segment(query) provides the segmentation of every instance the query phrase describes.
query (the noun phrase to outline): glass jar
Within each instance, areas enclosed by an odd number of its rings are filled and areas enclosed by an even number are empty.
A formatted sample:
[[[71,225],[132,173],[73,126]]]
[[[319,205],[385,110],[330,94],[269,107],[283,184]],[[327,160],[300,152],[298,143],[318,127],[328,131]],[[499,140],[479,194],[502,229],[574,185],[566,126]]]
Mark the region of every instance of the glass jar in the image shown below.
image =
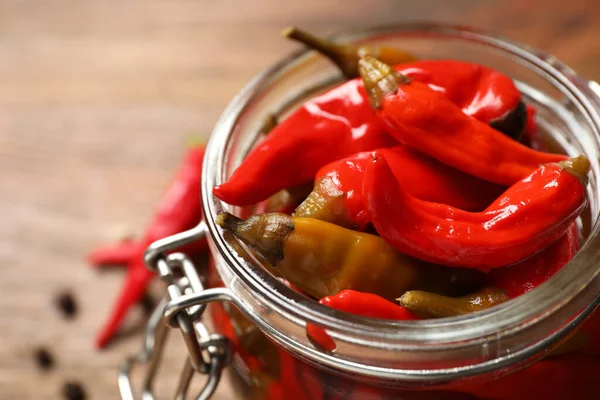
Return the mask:
[[[570,154],[585,154],[593,164],[588,187],[589,209],[583,220],[585,241],[576,257],[546,283],[522,296],[486,311],[461,317],[405,322],[377,320],[344,313],[323,306],[286,286],[261,266],[260,262],[244,245],[225,235],[215,223],[216,216],[223,210],[239,214],[245,210],[224,204],[212,195],[212,188],[226,180],[261,137],[259,128],[266,114],[274,112],[283,118],[304,100],[342,81],[340,73],[330,62],[310,51],[297,51],[254,78],[231,102],[216,125],[207,148],[202,179],[202,202],[214,263],[213,283],[220,279],[228,292],[226,298],[235,305],[225,303],[212,308],[215,330],[232,336],[239,348],[232,369],[242,398],[345,399],[391,399],[518,398],[529,393],[521,381],[515,386],[515,375],[524,374],[560,373],[558,369],[540,369],[536,363],[568,338],[597,305],[600,291],[599,265],[600,243],[598,220],[600,166],[598,162],[600,120],[598,99],[591,84],[548,54],[510,41],[460,27],[426,24],[404,24],[339,35],[341,41],[384,44],[408,51],[420,58],[451,58],[488,65],[514,79],[527,102],[537,108],[539,125],[547,139]],[[585,393],[571,397],[576,388],[560,393],[555,388],[574,386],[585,387],[591,377],[600,371],[591,364],[587,379],[582,373],[559,386],[555,385],[557,379],[548,375],[548,386],[558,398],[587,398]],[[306,323],[322,327],[336,343],[335,351],[328,352],[314,345],[306,335]],[[548,359],[572,367],[582,356]]]

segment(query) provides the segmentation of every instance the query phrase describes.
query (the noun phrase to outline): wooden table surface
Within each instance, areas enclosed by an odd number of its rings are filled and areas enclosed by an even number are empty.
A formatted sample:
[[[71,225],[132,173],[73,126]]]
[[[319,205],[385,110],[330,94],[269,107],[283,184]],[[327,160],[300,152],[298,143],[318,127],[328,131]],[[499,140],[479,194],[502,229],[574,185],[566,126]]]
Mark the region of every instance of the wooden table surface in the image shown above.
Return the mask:
[[[87,250],[124,232],[139,233],[183,152],[186,139],[192,133],[206,135],[229,100],[253,75],[297,46],[280,38],[281,28],[293,24],[324,34],[362,25],[426,19],[465,24],[500,33],[551,52],[589,79],[600,79],[600,27],[600,2],[579,0],[412,1],[316,0],[291,1],[125,0],[0,0],[0,233],[0,399],[58,399],[64,380],[81,381],[92,399],[117,399],[116,370],[123,357],[139,348],[142,315],[132,313],[121,337],[104,352],[93,348],[93,336],[108,312],[122,278],[122,271],[100,274],[90,269],[82,259]],[[54,294],[64,288],[73,289],[82,309],[77,319],[68,322],[50,305]],[[180,370],[184,347],[176,342],[168,353],[160,391],[167,394]],[[54,352],[58,368],[46,373],[37,371],[31,349],[43,344]],[[219,388],[217,399],[233,399],[227,384]]]

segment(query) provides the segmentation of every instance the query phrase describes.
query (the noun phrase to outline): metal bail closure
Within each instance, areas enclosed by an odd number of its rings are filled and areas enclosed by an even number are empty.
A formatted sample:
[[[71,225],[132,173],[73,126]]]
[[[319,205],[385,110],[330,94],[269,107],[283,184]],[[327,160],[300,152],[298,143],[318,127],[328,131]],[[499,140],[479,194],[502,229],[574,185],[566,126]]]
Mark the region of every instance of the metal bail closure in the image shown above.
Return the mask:
[[[143,390],[140,398],[146,400],[154,399],[153,386],[161,360],[170,327],[180,329],[189,353],[184,366],[176,392],[175,399],[183,400],[186,396],[194,371],[208,376],[206,383],[196,398],[200,400],[209,399],[217,388],[223,368],[230,364],[235,348],[230,339],[223,335],[210,333],[201,320],[207,304],[213,301],[228,301],[236,303],[237,299],[229,289],[223,288],[205,289],[192,261],[182,253],[165,254],[193,242],[203,239],[206,234],[206,225],[202,221],[198,226],[192,229],[155,242],[146,249],[145,261],[148,268],[159,273],[161,280],[167,284],[167,295],[154,310],[147,324],[142,351],[136,355],[128,358],[122,366],[118,379],[121,396],[124,400],[136,400],[131,381],[131,371],[136,364],[147,364],[147,371],[143,381]]]

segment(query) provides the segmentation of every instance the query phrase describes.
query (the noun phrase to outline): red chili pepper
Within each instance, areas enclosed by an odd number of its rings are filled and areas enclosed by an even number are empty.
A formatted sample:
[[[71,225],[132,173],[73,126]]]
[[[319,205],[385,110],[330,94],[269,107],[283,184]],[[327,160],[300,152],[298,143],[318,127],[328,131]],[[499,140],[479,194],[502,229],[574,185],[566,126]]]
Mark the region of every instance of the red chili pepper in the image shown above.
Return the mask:
[[[88,262],[93,266],[99,268],[105,268],[122,267],[127,265],[135,258],[139,256],[140,252],[144,252],[148,245],[140,241],[127,239],[129,240],[103,245],[91,251],[87,256]],[[203,240],[183,247],[179,250],[185,253],[192,254],[203,252],[207,249],[207,242]]]
[[[343,290],[333,296],[327,296],[321,299],[319,303],[334,309],[345,312],[366,317],[382,319],[401,320],[417,320],[419,318],[404,308],[397,304],[371,293],[360,292],[352,290]]]
[[[357,225],[358,229],[363,229],[370,220],[365,209],[362,188],[365,169],[375,153],[384,155],[394,173],[396,179],[409,193],[417,198],[428,201],[437,202],[469,211],[481,211],[491,204],[506,188],[474,177],[447,166],[434,159],[414,151],[404,146],[398,146],[388,149],[380,149],[373,152],[362,152],[326,165],[317,172],[315,180],[328,179],[345,195],[344,205],[348,219]]]
[[[335,63],[347,78],[358,78],[358,62],[361,54],[369,54],[394,67],[399,72],[421,82],[442,93],[466,113],[518,140],[522,133],[526,118],[525,107],[518,89],[510,78],[490,68],[477,64],[455,60],[416,60],[412,54],[386,46],[342,44],[325,40],[295,27],[284,30],[283,36],[296,40],[321,53]]]
[[[597,376],[600,371],[600,360],[594,357],[578,355],[566,355],[560,357],[545,359],[523,369],[498,379],[460,387],[456,390],[490,400],[530,400],[534,399],[555,400],[590,400],[598,397],[598,389]]]
[[[511,185],[535,171],[539,165],[566,159],[563,155],[544,153],[533,150],[515,141],[477,120],[466,115],[454,104],[445,97],[419,82],[397,73],[389,66],[371,57],[361,59],[359,68],[369,94],[372,105],[390,133],[401,142],[464,172],[492,182],[504,185]]]
[[[298,186],[312,180],[318,168],[328,163],[357,152],[370,150],[391,145],[395,142],[384,130],[381,124],[366,104],[366,94],[360,80],[353,80],[343,84],[320,96],[315,97],[273,129],[265,139],[249,154],[227,182],[214,188],[213,192],[220,199],[230,204],[239,205],[250,205],[266,199],[281,189]]]
[[[129,309],[138,303],[146,292],[148,285],[155,275],[145,267],[143,260],[143,252],[139,256],[134,258],[128,265],[124,284],[121,289],[118,299],[113,308],[109,318],[99,332],[96,338],[96,347],[103,348],[111,340]]]
[[[404,321],[420,319],[418,317],[401,306],[372,293],[361,292],[353,290],[343,290],[335,295],[322,298],[318,303],[340,311],[371,318],[398,320]],[[333,351],[336,347],[335,343],[325,330],[312,324],[307,324],[307,335],[316,343],[324,349],[328,351]]]
[[[532,174],[514,185],[483,212],[471,213],[452,207],[420,200],[408,194],[396,181],[394,175],[384,157],[379,154],[369,165],[364,177],[363,194],[371,220],[377,231],[387,242],[400,251],[422,260],[449,266],[472,267],[486,269],[504,266],[520,261],[542,250],[563,235],[567,228],[582,211],[586,203],[586,194],[583,182],[589,170],[589,162],[583,157],[557,163],[543,165]]]
[[[148,285],[154,275],[143,265],[143,255],[147,246],[159,239],[190,229],[198,223],[202,216],[201,212],[199,183],[201,175],[204,147],[194,147],[188,151],[175,178],[166,191],[150,224],[134,255],[129,254],[126,279],[110,317],[99,333],[96,342],[98,347],[103,348],[115,333],[128,310],[137,303],[146,291]],[[108,258],[105,252],[104,259]],[[125,259],[124,254],[120,259]],[[113,258],[117,258],[116,254]]]
[[[266,397],[266,400],[280,400],[286,398],[284,388],[279,381],[274,381],[268,386],[265,397]]]
[[[129,263],[139,252],[140,243],[133,240],[125,240],[122,241],[101,246],[90,252],[87,257],[88,262],[94,266],[99,267],[105,267],[122,266]]]
[[[525,260],[514,265],[501,268],[494,269],[487,275],[491,286],[504,290],[510,298],[514,298],[528,292],[548,280],[570,260],[575,255],[579,248],[579,241],[577,224],[573,223],[561,238],[537,254]]]
[[[227,336],[233,343],[236,349],[237,355],[243,362],[246,368],[251,372],[260,371],[265,367],[265,361],[253,356],[249,351],[249,349],[240,344],[240,341],[232,323],[232,317],[228,314],[220,303],[215,303],[210,305],[210,314],[212,322],[220,334]]]
[[[329,163],[355,153],[391,146],[396,142],[385,132],[385,128],[369,107],[362,81],[354,79],[312,99],[271,131],[267,137],[255,148],[235,171],[228,181],[212,189],[215,196],[232,205],[248,205],[258,203],[282,189],[296,186],[311,181],[319,168]],[[417,80],[421,79],[442,96],[446,96],[457,103],[460,110],[487,123],[502,117],[520,101],[520,94],[510,79],[480,65],[448,60],[430,60],[401,65],[397,68]]]
[[[280,382],[286,393],[286,398],[293,400],[311,400],[315,398],[303,384],[304,383],[298,380],[297,368],[301,366],[300,362],[296,359],[288,352],[277,345],[281,369],[280,376]]]
[[[394,66],[396,71],[417,81],[444,95],[448,100],[460,108],[465,115],[471,116],[484,123],[494,125],[507,118],[509,113],[516,113],[517,121],[510,125],[510,136],[517,137],[522,133],[526,117],[524,109],[520,109],[521,101],[521,96],[512,79],[488,67],[478,64],[455,60],[421,60]]]
[[[323,381],[324,376],[319,372],[322,372],[311,365],[296,359],[296,381],[301,384],[307,396],[303,397],[307,400],[333,400],[328,392],[327,384]]]

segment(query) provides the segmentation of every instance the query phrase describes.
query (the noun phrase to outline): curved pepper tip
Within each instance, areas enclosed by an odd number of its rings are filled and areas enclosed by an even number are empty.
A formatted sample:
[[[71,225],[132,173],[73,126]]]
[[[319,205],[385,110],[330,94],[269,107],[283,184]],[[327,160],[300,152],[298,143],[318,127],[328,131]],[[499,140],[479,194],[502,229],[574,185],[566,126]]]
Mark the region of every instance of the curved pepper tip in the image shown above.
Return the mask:
[[[412,293],[412,291],[407,291],[400,297],[396,299],[400,304],[401,306],[406,307],[406,305],[409,305],[413,303],[414,301]]]
[[[589,160],[585,156],[581,155],[580,156],[566,160],[558,162],[557,165],[561,168],[565,170],[577,178],[585,185],[587,184],[587,176],[590,170],[591,166]]]
[[[289,26],[289,27],[284,28],[281,33],[282,36],[288,38],[295,38],[295,34],[296,35],[298,30],[297,27],[293,26]]]
[[[229,182],[224,183],[224,184],[213,187],[212,191],[214,196],[225,203],[235,205],[239,205],[235,193],[232,193]]]

